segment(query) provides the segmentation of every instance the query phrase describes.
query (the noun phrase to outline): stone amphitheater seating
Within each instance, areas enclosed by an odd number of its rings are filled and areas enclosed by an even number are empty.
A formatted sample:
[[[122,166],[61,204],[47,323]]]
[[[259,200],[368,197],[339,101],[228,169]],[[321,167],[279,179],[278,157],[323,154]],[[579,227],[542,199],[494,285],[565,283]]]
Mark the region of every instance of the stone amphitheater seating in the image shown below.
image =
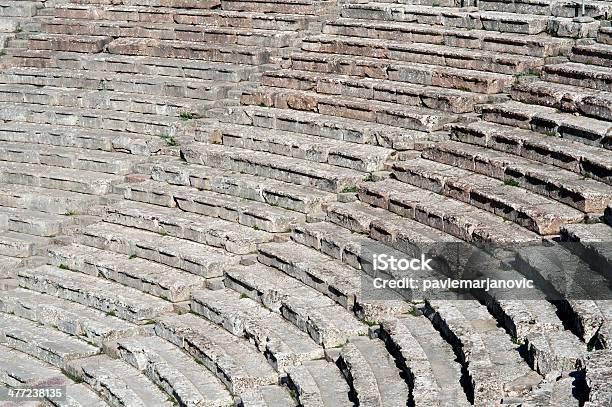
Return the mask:
[[[612,2],[597,0],[577,0],[342,0],[87,0],[37,1],[3,0],[0,6],[0,389],[28,386],[66,385],[67,399],[33,402],[38,406],[241,406],[308,407],[365,406],[566,406],[605,407],[612,401],[612,69]],[[448,269],[413,271],[417,279],[444,279],[458,268],[477,277],[531,279],[538,285],[523,298],[506,289],[442,290],[434,294],[421,289],[370,291],[377,278],[387,275],[372,265],[373,253],[407,257],[426,255],[447,260]]]

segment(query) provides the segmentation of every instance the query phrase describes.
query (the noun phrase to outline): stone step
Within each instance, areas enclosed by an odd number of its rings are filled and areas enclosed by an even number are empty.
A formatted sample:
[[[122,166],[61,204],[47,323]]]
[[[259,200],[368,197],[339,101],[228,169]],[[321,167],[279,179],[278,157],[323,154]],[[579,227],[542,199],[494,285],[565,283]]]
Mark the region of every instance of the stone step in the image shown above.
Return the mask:
[[[25,258],[37,255],[43,255],[46,251],[47,246],[50,242],[49,238],[9,231],[7,232],[3,232],[0,236],[0,255],[21,258]]]
[[[530,105],[515,101],[511,101],[506,103],[486,105],[482,107],[482,116],[484,120],[535,131],[552,136],[557,136],[599,147],[603,146],[609,148],[612,144],[609,135],[612,125],[609,121],[599,120],[560,112],[553,108],[542,106]]]
[[[65,368],[68,362],[72,360],[97,354],[101,349],[93,346],[82,340],[58,331],[51,327],[41,326],[29,320],[6,314],[0,314],[0,342],[6,346],[23,352],[52,365],[61,368]]]
[[[463,69],[455,67],[442,65],[423,60],[412,62],[406,62],[381,55],[375,55],[375,57],[352,55],[343,55],[344,51],[337,53],[323,53],[318,52],[300,52],[292,53],[289,63],[291,68],[299,70],[367,77],[453,89],[489,94],[500,93],[515,81],[514,72],[506,74],[482,71],[478,69]]]
[[[35,16],[37,12],[38,6],[37,2],[33,1],[17,1],[13,2],[4,2],[0,9],[0,17],[30,17]]]
[[[370,172],[383,170],[386,161],[395,159],[396,154],[393,150],[381,147],[352,143],[296,133],[250,126],[232,125],[223,125],[214,129],[209,136],[209,142],[219,142],[225,146],[267,153],[342,167],[364,172]]]
[[[371,122],[310,112],[254,106],[242,106],[238,108],[231,107],[209,111],[215,114],[221,122],[243,125],[251,125],[257,127],[303,134],[355,143],[372,145],[399,150],[414,149],[421,145],[434,141],[444,140],[446,136],[443,132],[431,133],[405,129]]]
[[[589,65],[571,62],[565,63],[549,65],[544,66],[542,72],[542,79],[553,82],[583,87],[596,89],[608,92],[612,92],[612,68],[593,65]]]
[[[421,158],[415,158],[408,161],[404,161],[393,164],[392,171],[396,179],[401,181],[466,203],[473,206],[492,213],[542,235],[558,234],[562,225],[583,222],[585,215],[581,212],[532,192],[503,183],[490,177],[457,167]]]
[[[341,349],[339,357],[338,364],[351,388],[352,392],[358,401],[359,405],[386,406],[394,405],[398,406],[407,404],[409,397],[409,391],[407,383],[403,380],[393,358],[387,351],[382,341],[362,337],[350,338],[348,343]]]
[[[18,258],[0,255],[0,279],[14,279],[16,276],[16,269],[22,266],[22,260]]]
[[[572,53],[570,59],[573,62],[591,65],[598,65],[604,67],[608,67],[612,66],[612,45],[595,43],[588,45],[575,45],[572,49]]]
[[[26,103],[16,103],[0,102],[0,118],[6,120],[37,124],[44,124],[81,127],[86,129],[111,130],[124,132],[130,138],[132,133],[159,137],[168,135],[171,129],[179,120],[179,116],[171,117],[158,115],[106,110],[56,106],[38,105]]]
[[[297,402],[295,399],[295,395],[289,392],[286,386],[270,385],[256,387],[250,390],[246,390],[240,394],[239,399],[242,405],[248,406],[253,405],[253,406],[272,407],[297,407]]]
[[[464,144],[448,142],[439,144],[446,148],[455,147],[470,150],[466,144],[476,145],[471,151],[478,154],[502,157],[519,162],[529,163],[536,166],[530,170],[535,173],[537,167],[544,169],[552,174],[557,173],[557,178],[565,180],[580,180],[585,185],[591,185],[592,193],[607,191],[605,187],[591,180],[592,179],[608,184],[612,184],[610,173],[612,169],[612,161],[604,154],[605,150],[566,138],[552,137],[534,131],[488,122],[479,121],[465,125],[459,124],[453,125],[451,129],[451,138]],[[480,147],[485,147],[489,150],[500,151],[499,155]],[[480,164],[469,167],[478,171]],[[560,168],[568,171],[559,171],[549,166]],[[567,172],[578,174],[578,179]],[[521,160],[514,156],[521,156],[526,160]]]
[[[0,293],[0,312],[12,314],[18,317],[27,319],[36,323],[51,327],[70,335],[81,337],[86,341],[101,348],[105,341],[147,333],[143,328],[86,306],[60,298],[25,289],[17,288],[17,289]]]
[[[75,7],[75,5],[106,5],[116,6],[120,5],[127,6],[135,6],[146,7],[150,9],[154,12],[159,8],[184,8],[198,10],[203,10],[215,8],[220,6],[220,0],[214,0],[199,1],[189,0],[122,0],[118,1],[104,0],[75,0],[74,2],[68,3],[71,6]]]
[[[122,152],[137,155],[150,155],[166,148],[167,142],[159,137],[151,137],[134,133],[128,134],[121,131],[89,129],[66,125],[18,122],[0,123],[0,141],[15,143],[27,143],[37,145],[67,147],[94,150]]]
[[[474,395],[474,405],[495,403],[501,398],[523,396],[543,379],[535,372],[530,370],[519,354],[517,347],[498,325],[484,306],[473,300],[452,300],[450,301],[433,301],[426,306],[426,314],[436,328],[452,347],[460,362],[469,375],[471,380],[470,387]]]
[[[598,33],[597,40],[598,42],[603,44],[612,45],[612,27],[606,27],[600,26]]]
[[[219,44],[193,43],[189,41],[180,41],[133,38],[118,38],[107,45],[107,50],[110,54],[123,55],[158,57],[181,59],[203,60],[211,62],[220,62],[237,64],[256,65],[267,64],[270,60],[270,55],[276,53],[273,48],[255,47],[240,45],[232,45],[226,46]],[[65,51],[70,51],[70,49],[63,49],[58,46],[56,50]]]
[[[524,15],[506,12],[465,10],[449,7],[430,6],[406,4],[389,4],[372,2],[364,4],[347,4],[343,8],[340,16],[344,17],[371,20],[383,20],[411,22],[422,24],[439,25],[458,28],[497,31],[501,32],[527,34],[539,34],[546,31],[548,21],[547,17],[532,15]]]
[[[556,56],[566,54],[571,50],[572,40],[540,36],[534,36],[510,33],[471,29],[466,30],[449,27],[431,25],[431,20],[424,23],[414,23],[409,20],[400,22],[363,20],[363,19],[340,18],[340,19],[324,22],[323,33],[326,34],[399,41],[403,40],[415,43],[426,43],[515,54],[542,57]]]
[[[285,372],[293,366],[299,366],[302,362],[324,358],[323,348],[319,346],[306,334],[281,316],[266,309],[256,302],[229,289],[220,290],[202,290],[193,293],[190,303],[191,312],[202,316],[208,320],[224,328],[232,334],[238,337],[243,337],[253,343],[262,354],[267,358],[269,363],[279,372]]]
[[[338,192],[354,186],[366,176],[364,173],[349,169],[343,169],[323,163],[315,163],[295,158],[285,157],[281,160],[277,155],[264,152],[259,152],[243,149],[218,145],[196,143],[183,147],[182,153],[188,163],[208,166],[217,168],[221,170],[235,171],[268,178],[303,186],[316,188],[328,192]]]
[[[316,290],[274,268],[268,267],[258,262],[253,265],[233,268],[226,271],[224,280],[225,286],[262,304],[267,308],[281,315],[302,331],[308,334],[318,344],[328,348],[333,348],[343,345],[349,337],[367,334],[368,326],[362,323],[350,312]]]
[[[70,381],[60,370],[29,355],[18,350],[13,349],[5,345],[0,345],[0,382],[11,387],[17,387],[21,385],[28,385],[32,386],[50,384],[52,383],[57,385],[68,384]]]
[[[172,185],[151,180],[135,184],[126,184],[122,186],[125,199],[174,208],[175,207],[184,212],[201,214],[209,217],[218,218],[273,233],[279,233],[289,231],[294,225],[298,224],[304,220],[304,215],[296,212],[244,199],[237,201],[234,196],[208,191],[202,191],[196,188]]]
[[[394,82],[380,79],[360,78],[334,74],[314,73],[306,71],[288,70],[281,70],[264,73],[261,84],[272,87],[312,91],[324,95],[332,95],[340,97],[354,97],[413,106],[419,106],[456,113],[464,113],[473,112],[476,104],[481,104],[491,100],[490,96],[457,90]]]
[[[67,370],[73,375],[89,385],[110,405],[117,406],[152,406],[169,407],[174,405],[173,399],[158,388],[139,371],[123,361],[112,359],[105,355],[100,355],[72,361],[69,365]]]
[[[251,344],[245,339],[236,337],[218,326],[192,314],[183,314],[183,315],[163,317],[158,319],[155,328],[157,335],[176,345],[192,357],[201,363],[221,380],[233,394],[239,395],[245,391],[251,390],[259,386],[269,385],[278,383],[278,375],[268,363],[263,355],[259,353],[255,346]]]
[[[103,51],[112,40],[112,37],[106,36],[77,36],[58,34],[48,34],[44,33],[32,35],[28,39],[28,48],[36,50],[48,50],[67,51],[85,53],[99,53]]]
[[[42,21],[42,30],[51,34],[88,35],[109,36],[116,38],[147,38],[182,41],[188,41],[196,43],[225,44],[233,44],[257,47],[280,48],[291,46],[296,39],[296,33],[292,31],[248,29],[233,27],[211,27],[188,24],[172,24],[170,27],[167,23],[94,20],[55,18]]]
[[[360,184],[359,191],[359,197],[362,202],[386,209],[400,216],[422,223],[465,241],[478,244],[523,244],[537,242],[541,240],[538,235],[521,227],[509,222],[498,216],[451,198],[446,198],[438,194],[397,181],[392,179],[378,182]]]
[[[171,161],[165,157],[156,161],[150,169],[152,179],[159,182],[166,182],[170,184],[189,186],[203,190],[208,190],[219,193],[223,193],[246,199],[260,202],[303,213],[313,213],[320,212],[322,204],[335,200],[336,195],[311,188],[300,187],[284,182],[247,174],[226,171],[215,168],[193,164],[186,166],[180,161]]]
[[[141,372],[167,394],[175,398],[179,404],[186,405],[193,403],[197,405],[212,405],[220,407],[229,407],[234,405],[232,397],[220,380],[205,368],[199,365],[196,361],[173,344],[157,337],[139,337],[120,339],[117,343],[118,352],[120,358]]]
[[[77,239],[78,243],[104,250],[144,259],[188,272],[201,277],[210,278],[222,276],[225,268],[237,263],[240,259],[220,249],[191,241],[133,228],[104,222],[90,225],[83,229],[82,234]]]
[[[120,175],[125,175],[133,172],[134,166],[143,160],[142,158],[132,157],[123,154],[67,147],[60,147],[46,146],[43,151],[37,146],[30,143],[11,143],[7,142],[0,145],[0,161],[18,162],[23,163],[35,164],[80,170]]]
[[[95,195],[104,195],[112,192],[112,186],[124,181],[124,177],[119,175],[100,173],[77,169],[72,169],[35,164],[7,162],[0,162],[1,173],[0,177],[0,181],[4,183],[60,190]]]
[[[135,228],[190,241],[224,249],[228,252],[240,255],[254,253],[258,244],[273,241],[273,235],[263,231],[257,231],[242,225],[216,218],[208,217],[198,214],[185,213],[172,209],[131,201],[121,201],[107,207],[104,218],[106,222],[131,228]],[[231,257],[224,261],[231,264]]]
[[[570,225],[564,226],[561,230],[561,241],[568,242],[567,248],[573,252],[586,262],[595,270],[606,277],[610,281],[612,281],[612,227],[603,223],[596,224]]]
[[[578,113],[598,119],[612,121],[612,108],[609,106],[612,102],[612,93],[588,88],[543,81],[532,81],[516,84],[512,89],[511,95],[513,99],[525,103],[542,105],[573,113]]]
[[[454,114],[423,107],[400,105],[390,102],[378,102],[374,105],[364,99],[346,96],[338,97],[323,95],[310,91],[291,90],[266,86],[262,86],[243,93],[241,99],[242,104],[315,112],[336,117],[352,119],[404,128],[405,129],[432,132],[442,129],[444,125],[455,121],[459,118]]]
[[[300,31],[308,28],[309,23],[313,18],[302,14],[254,12],[231,11],[222,9],[208,10],[192,8],[164,6],[156,7],[142,7],[125,3],[109,5],[102,8],[96,5],[76,4],[73,2],[55,5],[54,16],[60,18],[91,20],[127,21],[133,22],[182,24],[197,25],[211,27],[227,27],[295,31]]]
[[[57,190],[24,185],[12,184],[0,185],[0,206],[5,207],[17,208],[54,214],[81,214],[85,212],[87,208],[100,203],[99,197],[73,192],[65,191],[58,192]]]
[[[112,95],[117,97],[126,96],[126,89],[131,95],[136,93],[151,96],[165,96],[169,102],[174,101],[178,102],[180,98],[189,98],[192,104],[194,99],[213,100],[227,98],[227,91],[234,85],[230,82],[222,82],[193,78],[184,78],[169,76],[156,76],[149,74],[113,72],[92,70],[85,72],[81,70],[50,68],[17,67],[10,69],[6,69],[0,76],[2,83],[55,87],[64,89],[69,88],[95,90],[105,94],[100,90],[113,91]]]
[[[590,389],[589,400],[585,405],[589,407],[600,405],[604,405],[612,396],[612,393],[607,385],[609,377],[609,372],[610,360],[612,356],[612,352],[609,350],[605,350],[591,355],[589,362],[589,372],[586,379]]]
[[[318,406],[322,407],[349,406],[353,405],[348,396],[350,390],[348,385],[335,365],[330,362],[319,360],[306,361],[300,365],[289,368],[287,372],[289,380],[288,386],[296,392],[299,405],[306,407],[311,407]]]
[[[529,406],[547,405],[548,406],[561,405],[570,407],[578,407],[580,404],[577,398],[578,396],[574,396],[574,384],[578,380],[564,374],[555,381],[548,382],[544,381],[523,398],[523,404]]]
[[[581,3],[574,1],[553,1],[549,0],[531,1],[519,1],[511,3],[507,3],[499,0],[484,0],[478,3],[479,10],[498,11],[510,13],[525,14],[546,15],[570,18],[577,17],[579,12]],[[601,17],[603,12],[608,8],[605,2],[593,1],[585,1],[585,15],[592,17]]]
[[[508,54],[484,50],[473,50],[434,44],[412,43],[392,42],[383,40],[327,35],[320,35],[305,38],[302,44],[302,51],[350,55],[361,57],[386,58],[397,61],[427,64],[455,68],[477,70],[511,75],[528,72],[543,65],[542,59],[536,57]]]
[[[61,235],[69,230],[71,226],[77,223],[77,219],[73,217],[57,215],[34,211],[12,208],[0,207],[0,217],[5,217],[7,225],[6,230],[15,232],[25,234],[43,237],[49,237]]]
[[[529,278],[533,279],[540,287],[545,287],[548,298],[556,301],[566,324],[582,341],[593,347],[602,348],[607,347],[612,339],[612,308],[609,300],[612,298],[605,279],[594,271],[578,257],[570,252],[557,246],[551,247],[526,247],[517,252],[515,262],[517,270]]]
[[[189,99],[166,96],[145,95],[123,92],[100,90],[89,90],[48,87],[42,87],[30,85],[12,85],[0,85],[0,102],[26,103],[31,105],[58,106],[65,108],[84,109],[121,112],[150,115],[168,116],[174,118],[179,117],[185,112],[195,115],[203,115],[206,110],[221,105],[226,102],[203,100],[195,102]],[[223,96],[223,89],[217,93]]]
[[[7,52],[7,69],[29,68],[38,69],[58,69],[77,78],[80,71],[88,71],[86,78],[98,79],[98,75],[105,74],[114,78],[116,73],[119,80],[126,75],[134,81],[138,81],[144,75],[155,79],[155,83],[166,81],[173,83],[194,83],[191,81],[212,81],[234,83],[246,80],[251,76],[256,68],[244,65],[240,66],[231,66],[227,64],[216,62],[193,61],[186,59],[173,59],[157,57],[102,54],[85,54],[71,52],[19,49],[13,49]],[[163,88],[171,94],[181,90],[181,88],[171,88]],[[45,77],[53,77],[53,71],[46,71]],[[190,93],[189,97],[197,97]],[[151,90],[150,85],[147,90]]]
[[[72,243],[71,245],[49,249],[50,264],[58,267],[63,266],[71,270],[116,282],[124,286],[131,287],[148,294],[173,302],[180,302],[189,300],[193,291],[203,288],[206,283],[204,278],[161,264],[140,258],[130,258],[130,256]]]
[[[110,316],[114,316],[140,325],[150,323],[151,319],[161,314],[170,312],[174,309],[171,303],[122,285],[99,278],[51,266],[42,266],[29,270],[22,269],[18,271],[18,278],[21,287],[47,294],[66,300],[74,302],[105,312]]]
[[[468,398],[461,385],[463,379],[460,364],[455,361],[456,357],[450,345],[444,341],[440,335],[425,317],[405,316],[401,318],[382,321],[380,334],[381,338],[405,375],[408,379],[411,401],[428,405],[452,406],[463,407],[470,405]]]
[[[324,0],[317,1],[303,0],[276,0],[272,1],[254,0],[221,0],[221,7],[225,10],[248,12],[281,13],[287,13],[305,15],[313,15],[317,16],[334,11],[335,2]]]

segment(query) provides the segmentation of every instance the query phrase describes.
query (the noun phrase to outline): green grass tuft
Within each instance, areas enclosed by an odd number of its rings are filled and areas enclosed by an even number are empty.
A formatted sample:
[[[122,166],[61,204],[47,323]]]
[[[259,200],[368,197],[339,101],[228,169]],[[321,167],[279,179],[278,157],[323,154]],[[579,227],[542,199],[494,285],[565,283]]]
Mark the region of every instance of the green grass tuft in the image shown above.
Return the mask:
[[[346,187],[340,192],[345,193],[354,193],[358,192],[358,187],[356,186],[349,186],[351,187]]]
[[[517,181],[513,179],[507,179],[505,180],[504,181],[504,185],[516,187],[519,187],[520,185],[521,184]]]

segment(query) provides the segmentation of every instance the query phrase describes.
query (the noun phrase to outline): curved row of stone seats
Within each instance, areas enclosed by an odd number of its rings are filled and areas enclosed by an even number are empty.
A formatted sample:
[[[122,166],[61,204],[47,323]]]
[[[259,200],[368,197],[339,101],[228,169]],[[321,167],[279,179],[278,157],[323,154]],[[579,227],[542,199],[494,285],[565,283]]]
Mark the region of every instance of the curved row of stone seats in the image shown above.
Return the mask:
[[[71,270],[117,282],[124,286],[135,288],[146,293],[162,298],[175,303],[189,300],[193,291],[199,290],[205,286],[206,282],[204,277],[175,269],[164,264],[159,264],[152,261],[136,257],[130,258],[130,256],[86,246],[73,244],[50,249],[51,264],[59,267],[61,265]]]
[[[337,362],[348,382],[358,405],[384,406],[389,405],[405,405],[409,397],[408,387],[405,381],[401,378],[399,369],[395,365],[394,359],[386,350],[383,342],[376,339],[371,339],[363,337],[359,337],[350,339],[340,352]]]
[[[440,335],[426,318],[407,315],[400,318],[382,321],[379,335],[383,340],[406,376],[410,391],[410,402],[426,405],[456,406],[460,407],[471,405],[474,396],[466,394],[462,385],[465,380],[462,376],[461,366],[455,359],[456,357],[451,347]]]
[[[526,14],[547,15],[572,18],[583,14],[581,12],[582,3],[577,1],[567,0],[549,0],[527,1],[519,0],[511,3],[507,3],[497,0],[483,0],[478,3],[479,10],[504,11],[508,12]],[[606,1],[584,1],[585,11],[585,16],[596,18],[605,18],[609,15],[611,5]]]
[[[143,264],[158,263],[162,265],[178,269],[195,275],[191,280],[197,286],[202,279],[194,277],[211,278],[222,276],[223,268],[237,263],[239,259],[221,249],[194,242],[188,240],[132,228],[123,225],[104,222],[88,225],[75,239],[84,246],[124,255],[115,257],[130,260],[139,258]],[[145,279],[147,270],[146,266],[143,271]],[[79,257],[75,257],[73,261],[79,262]],[[125,265],[129,269],[129,261]],[[65,255],[70,256],[70,251]],[[159,277],[164,277],[163,272]],[[84,247],[85,251],[90,250]]]
[[[492,403],[501,398],[524,396],[534,386],[540,383],[542,379],[536,372],[530,370],[516,350],[516,346],[497,324],[495,319],[489,314],[484,306],[475,301],[465,300],[445,301],[432,301],[427,303],[425,312],[435,326],[453,347],[461,363],[467,370],[473,391],[475,404]]]
[[[512,223],[506,222],[503,218],[455,199],[444,197],[439,194],[392,179],[388,179],[380,182],[368,183],[361,183],[359,191],[359,198],[362,202],[385,209],[405,218],[410,219],[434,228],[470,243],[483,244],[525,244],[539,242],[540,238],[537,234]]]
[[[573,20],[574,15],[568,16],[557,16],[517,13],[513,10],[490,11],[474,7],[442,7],[435,5],[428,6],[408,4],[393,4],[372,2],[364,4],[351,4],[341,12],[343,17],[358,18],[369,18],[396,21],[405,21],[461,28],[480,29],[513,33],[536,34],[547,32],[562,37],[579,38],[596,35],[596,31],[599,26],[599,21],[582,22]],[[605,14],[608,7],[599,7],[595,13],[599,19],[605,19]]]
[[[3,291],[0,296],[0,311],[7,314],[11,314],[40,324],[52,327],[67,334],[81,338],[101,348],[104,342],[130,336],[149,334],[151,330],[144,326],[139,326],[120,319],[114,316],[62,298],[26,289],[17,288],[13,290]]]
[[[233,195],[225,194],[183,186],[172,186],[165,183],[150,180],[135,184],[129,184],[125,186],[124,195],[126,199],[136,201],[173,208],[177,207],[182,211],[235,222],[247,226],[273,233],[288,232],[292,226],[304,220],[304,214],[255,202],[244,201],[237,201]]]
[[[331,193],[315,189],[291,184],[266,178],[238,172],[224,171],[216,168],[192,164],[187,166],[178,160],[172,161],[164,158],[154,162],[150,170],[152,179],[159,182],[166,182],[170,184],[188,186],[218,193],[228,193],[237,197],[251,200],[307,214],[320,212],[323,204],[335,200],[335,196]]]
[[[515,179],[525,188],[542,194],[586,212],[601,212],[605,209],[610,183],[610,160],[599,147],[584,144],[570,137],[552,137],[535,131],[492,122],[481,121],[463,125],[454,125],[451,129],[451,139],[456,142],[440,143],[424,152],[425,158],[455,165],[459,167],[479,172],[485,172],[497,178]],[[548,192],[540,187],[539,183],[547,185]],[[572,130],[565,127],[559,131],[565,132]]]
[[[244,255],[256,252],[256,245],[273,241],[273,235],[267,232],[251,228],[221,219],[204,216],[199,214],[181,213],[173,209],[131,201],[115,203],[107,207],[104,220],[109,223],[156,233],[166,236],[183,239],[181,246],[189,247],[189,242],[201,243],[212,247],[225,249],[227,252],[239,255]],[[210,258],[214,258],[215,251],[206,252]],[[227,264],[233,262],[229,256],[223,260]],[[121,233],[122,228],[114,228],[115,231]],[[202,246],[197,250],[203,250]],[[111,229],[106,229],[111,233]]]
[[[246,126],[265,129],[269,132],[276,130],[281,132],[320,137],[322,142],[328,139],[343,141],[353,143],[370,145],[397,150],[413,149],[432,141],[446,140],[446,135],[442,132],[427,133],[388,125],[362,121],[358,119],[334,116],[330,114],[322,114],[313,112],[278,108],[254,106],[243,106],[220,109],[213,109],[209,113],[219,120],[219,128],[227,124]],[[220,131],[214,131],[210,132],[215,135]],[[219,140],[214,136],[212,140]]]
[[[466,48],[477,50],[500,52],[506,54],[515,54],[539,57],[552,57],[567,54],[571,47],[573,41],[566,39],[543,36],[536,36],[503,32],[474,29],[467,30],[462,27],[457,27],[442,25],[438,27],[429,21],[409,20],[387,21],[383,20],[375,21],[366,20],[357,15],[334,20],[326,21],[323,27],[323,33],[331,35],[347,35],[364,38],[432,44]]]
[[[610,300],[612,296],[607,279],[593,271],[587,262],[563,248],[556,246],[550,247],[531,247],[520,249],[516,255],[516,264],[520,272],[536,281],[546,281],[550,297],[559,301],[560,311],[566,314],[573,331],[592,347],[600,348],[609,346],[611,309]]]
[[[174,307],[171,303],[142,292],[136,289],[96,277],[68,270],[64,268],[46,265],[35,268],[18,270],[17,277],[21,287],[84,305],[135,324],[144,325],[150,324],[154,317],[172,311]]]
[[[609,147],[610,141],[609,131],[612,125],[607,121],[592,118],[576,116],[572,114],[560,112],[553,108],[542,106],[525,104],[517,101],[511,101],[500,104],[486,105],[482,107],[482,116],[484,120],[507,125],[569,139],[597,147]]]
[[[115,360],[105,355],[98,355],[93,357],[78,359],[70,362],[66,370],[73,376],[81,380],[89,386],[111,405],[123,406],[138,405],[152,405],[168,407],[174,405],[171,398],[146,378],[141,372],[121,360]]]
[[[1,345],[0,346],[0,388],[2,383],[8,387],[16,387],[41,385],[54,386],[66,385],[66,396],[65,401],[58,402],[77,407],[105,407],[109,405],[101,398],[89,387],[85,384],[81,383],[74,383],[72,379],[59,369],[17,350]],[[56,401],[49,401],[47,405],[55,405]]]
[[[48,326],[42,326],[26,319],[7,314],[0,314],[0,343],[18,350],[59,368],[65,369],[70,361],[100,353],[100,348],[91,345],[85,341],[56,330],[52,327]]]
[[[408,161],[395,163],[392,167],[392,173],[397,180],[448,197],[464,202],[472,206],[492,213],[542,235],[558,234],[562,225],[584,221],[584,213],[562,204],[528,191],[522,190],[510,185],[503,185],[500,181],[485,175],[475,174],[471,171],[458,168],[445,164],[416,157]]]

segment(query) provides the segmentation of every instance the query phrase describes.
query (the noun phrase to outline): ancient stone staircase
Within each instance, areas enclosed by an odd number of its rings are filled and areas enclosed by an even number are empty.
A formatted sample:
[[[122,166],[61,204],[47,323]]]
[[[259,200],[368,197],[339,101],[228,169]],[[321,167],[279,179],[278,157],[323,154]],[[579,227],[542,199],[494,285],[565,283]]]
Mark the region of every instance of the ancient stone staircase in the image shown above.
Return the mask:
[[[573,1],[460,2],[453,0],[366,2],[223,0],[84,0],[53,4],[8,1],[0,7],[0,31],[10,32],[0,67],[0,388],[59,382],[67,386],[67,401],[45,401],[46,405],[96,406],[401,406],[605,406],[609,398],[612,299],[609,292],[612,227],[610,76],[609,1],[586,1],[586,19],[575,19],[579,4]],[[372,267],[372,253],[406,256],[456,254],[477,247],[485,249],[488,276],[524,277],[550,282],[524,300],[501,290],[442,293],[444,298],[403,291],[367,292],[380,272]],[[419,279],[446,278],[441,270],[414,272]]]

